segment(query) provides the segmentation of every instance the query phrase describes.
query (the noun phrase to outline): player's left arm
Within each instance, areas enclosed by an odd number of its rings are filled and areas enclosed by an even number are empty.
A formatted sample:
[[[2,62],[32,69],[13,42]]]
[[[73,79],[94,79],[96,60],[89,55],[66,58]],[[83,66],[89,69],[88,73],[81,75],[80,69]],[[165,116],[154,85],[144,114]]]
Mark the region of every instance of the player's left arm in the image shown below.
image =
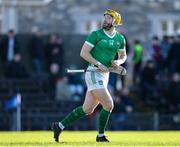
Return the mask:
[[[116,60],[111,61],[113,67],[116,68],[117,68],[126,61],[127,57],[126,50],[126,41],[124,37],[121,39],[123,39],[121,43],[121,45],[119,49],[118,50],[118,59]]]
[[[113,67],[115,68],[119,68],[117,67],[119,66],[125,62],[127,58],[126,50],[124,47],[123,49],[119,49],[118,54],[118,59],[116,60],[114,60],[111,62]]]
[[[127,58],[126,49],[125,48],[123,49],[118,51],[118,60],[117,61],[119,65],[123,64],[126,60]]]

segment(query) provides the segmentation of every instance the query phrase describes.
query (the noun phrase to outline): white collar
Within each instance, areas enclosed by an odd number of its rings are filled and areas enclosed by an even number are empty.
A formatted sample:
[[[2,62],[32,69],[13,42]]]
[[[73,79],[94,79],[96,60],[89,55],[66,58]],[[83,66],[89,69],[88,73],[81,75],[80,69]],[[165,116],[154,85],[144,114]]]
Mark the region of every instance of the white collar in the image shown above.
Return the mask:
[[[116,30],[115,29],[113,30],[114,34],[112,36],[110,35],[103,29],[104,33],[110,38],[112,39],[116,34]]]

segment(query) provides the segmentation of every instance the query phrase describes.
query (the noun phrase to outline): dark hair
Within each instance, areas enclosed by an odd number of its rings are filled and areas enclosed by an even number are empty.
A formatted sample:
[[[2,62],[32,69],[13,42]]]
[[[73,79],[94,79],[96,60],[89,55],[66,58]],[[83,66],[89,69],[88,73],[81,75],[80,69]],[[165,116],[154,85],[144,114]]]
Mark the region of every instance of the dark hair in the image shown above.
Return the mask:
[[[14,33],[14,30],[12,29],[10,29],[8,33]]]
[[[135,39],[134,44],[140,44],[140,40],[136,40]]]
[[[154,37],[151,39],[158,41],[160,39],[156,36],[152,36]]]

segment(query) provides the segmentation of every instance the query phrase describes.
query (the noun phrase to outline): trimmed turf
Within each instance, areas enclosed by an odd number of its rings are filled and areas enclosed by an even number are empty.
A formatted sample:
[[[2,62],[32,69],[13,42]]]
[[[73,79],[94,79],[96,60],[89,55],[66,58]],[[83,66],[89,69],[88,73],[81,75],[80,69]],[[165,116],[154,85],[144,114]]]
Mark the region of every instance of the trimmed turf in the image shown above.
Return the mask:
[[[25,131],[23,132],[0,132],[0,146],[180,146],[180,131],[107,131],[106,134],[107,135],[109,140],[110,140],[110,143],[96,143],[95,140],[97,133],[96,131],[65,131],[61,134],[60,143],[55,143],[52,137],[53,136],[51,131]]]

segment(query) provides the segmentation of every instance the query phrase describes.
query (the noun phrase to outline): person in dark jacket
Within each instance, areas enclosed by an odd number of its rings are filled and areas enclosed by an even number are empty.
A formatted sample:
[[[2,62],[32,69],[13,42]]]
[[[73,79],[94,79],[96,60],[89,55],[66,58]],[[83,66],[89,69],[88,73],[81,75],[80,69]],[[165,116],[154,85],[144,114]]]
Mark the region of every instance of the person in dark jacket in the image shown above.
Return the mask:
[[[19,54],[15,54],[13,61],[10,62],[7,66],[5,70],[5,77],[12,78],[20,78],[18,79],[22,78],[26,78],[30,76],[29,75],[25,67],[22,62],[21,58],[21,54],[17,53]]]
[[[49,69],[50,65],[53,63],[58,63],[59,65],[60,71],[62,70],[63,66],[63,57],[64,55],[62,42],[61,40],[60,42],[55,34],[54,34],[50,35],[50,36],[48,40],[48,42],[45,47],[45,58],[47,62],[47,69]]]
[[[15,32],[13,30],[9,30],[8,35],[3,38],[0,44],[0,52],[1,60],[6,64],[7,64],[12,61],[13,61],[15,54],[19,53],[19,45],[15,35]]]
[[[141,74],[140,85],[142,93],[142,98],[144,102],[145,103],[151,99],[149,98],[153,98],[154,97],[154,93],[156,89],[157,76],[158,74],[156,73],[158,73],[155,66],[154,62],[152,60],[148,60],[145,64],[144,68],[142,70]]]
[[[171,73],[180,72],[180,35],[179,35],[175,38],[177,39],[173,42],[169,52],[168,58],[169,72]]]
[[[33,69],[35,73],[40,74],[42,72],[43,68],[43,57],[44,51],[43,53],[44,45],[42,37],[42,33],[39,31],[37,31],[32,37],[29,43],[29,50],[32,62]]]

